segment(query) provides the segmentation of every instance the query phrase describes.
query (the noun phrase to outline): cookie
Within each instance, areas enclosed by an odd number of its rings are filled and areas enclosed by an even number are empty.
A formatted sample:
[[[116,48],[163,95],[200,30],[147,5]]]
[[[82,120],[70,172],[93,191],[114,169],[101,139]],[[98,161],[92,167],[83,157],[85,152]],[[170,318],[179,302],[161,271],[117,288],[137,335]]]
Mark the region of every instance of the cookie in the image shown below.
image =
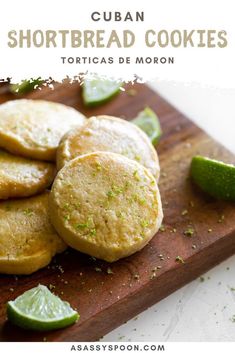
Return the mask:
[[[61,252],[66,249],[66,245],[56,232],[49,220],[48,211],[48,191],[43,194],[29,198],[18,200],[4,201],[0,202],[0,272],[6,274],[31,274],[39,269],[48,265],[55,254]]]
[[[156,180],[146,167],[119,154],[107,152],[97,152],[78,157],[67,163],[58,173],[53,185],[49,200],[50,219],[58,233],[69,246],[87,254],[111,262],[130,255],[143,248],[157,232],[161,224],[163,216],[160,195]]]
[[[62,139],[57,152],[57,165],[58,169],[62,168],[65,163],[81,155],[88,153],[99,151],[103,151],[117,153],[136,161],[137,161],[150,170],[156,179],[159,179],[160,169],[157,153],[145,133],[135,125],[122,119],[108,116],[98,116],[87,119],[86,123],[82,126],[72,130],[65,135]]]
[[[73,127],[82,125],[85,121],[85,117],[73,108],[57,103],[40,100],[34,100],[21,99],[17,100],[13,100],[0,105],[0,147],[5,149],[14,154],[35,159],[52,161],[55,160],[57,148],[60,140],[65,133]]]
[[[13,155],[5,151],[0,150],[0,199],[17,198],[32,196],[32,195],[43,192],[46,188],[50,186],[54,178],[55,174],[55,165],[51,163],[40,161],[36,161]]]

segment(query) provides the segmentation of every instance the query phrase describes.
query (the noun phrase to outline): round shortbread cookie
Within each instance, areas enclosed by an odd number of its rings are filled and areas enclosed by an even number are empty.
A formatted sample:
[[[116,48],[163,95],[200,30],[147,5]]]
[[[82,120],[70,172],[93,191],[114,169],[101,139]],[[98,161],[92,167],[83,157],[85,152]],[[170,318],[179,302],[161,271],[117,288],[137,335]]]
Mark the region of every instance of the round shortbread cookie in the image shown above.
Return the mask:
[[[130,255],[143,248],[157,232],[161,224],[163,216],[160,195],[156,180],[148,170],[140,164],[118,154],[107,152],[97,152],[78,157],[67,163],[56,176],[49,199],[50,219],[59,234],[68,245],[80,251],[101,259],[111,262]]]
[[[61,252],[67,248],[62,239],[59,237],[49,221],[48,210],[48,191],[38,196],[25,199],[10,201],[6,201],[0,202],[0,272],[7,274],[30,274],[49,264],[53,256],[57,253]]]
[[[15,154],[35,159],[44,160],[55,160],[57,148],[60,140],[65,133],[73,127],[82,125],[85,121],[85,117],[73,108],[57,103],[40,100],[34,100],[21,99],[10,101],[0,105],[0,147],[1,147]]]
[[[109,116],[98,116],[89,118],[84,125],[68,132],[62,139],[57,152],[57,168],[61,169],[65,163],[81,155],[98,151],[103,151],[117,153],[129,158],[137,161],[149,169],[158,181],[160,169],[157,153],[145,133],[135,125],[122,119]]]
[[[22,157],[15,156],[7,152],[0,150],[0,199],[27,197],[41,192],[51,185],[55,175],[55,166],[52,164],[47,162],[30,160]]]

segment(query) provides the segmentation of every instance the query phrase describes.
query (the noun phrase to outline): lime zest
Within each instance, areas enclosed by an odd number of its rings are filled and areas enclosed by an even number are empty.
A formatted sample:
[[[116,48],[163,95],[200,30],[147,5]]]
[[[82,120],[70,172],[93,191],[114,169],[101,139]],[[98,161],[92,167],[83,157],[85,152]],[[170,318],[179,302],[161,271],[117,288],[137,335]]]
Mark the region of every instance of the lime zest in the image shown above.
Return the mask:
[[[183,260],[182,256],[178,255],[177,257],[176,255],[175,261],[183,264],[185,263],[184,258]]]
[[[82,223],[76,224],[76,229],[85,229],[89,227],[88,221],[87,223]]]

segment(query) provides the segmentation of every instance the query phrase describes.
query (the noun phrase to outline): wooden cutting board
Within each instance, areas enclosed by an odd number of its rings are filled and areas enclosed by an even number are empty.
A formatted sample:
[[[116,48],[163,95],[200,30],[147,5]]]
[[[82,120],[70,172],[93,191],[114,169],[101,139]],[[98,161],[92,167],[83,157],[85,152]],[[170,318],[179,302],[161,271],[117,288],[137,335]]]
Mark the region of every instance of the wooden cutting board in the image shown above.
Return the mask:
[[[100,114],[108,114],[131,119],[147,105],[156,111],[159,115],[164,133],[158,148],[162,171],[160,185],[164,211],[164,227],[142,251],[111,265],[71,250],[55,258],[51,265],[30,276],[17,277],[0,275],[0,341],[41,341],[45,339],[49,341],[91,341],[97,339],[155,303],[217,264],[235,252],[235,204],[216,201],[200,192],[191,182],[189,175],[189,167],[192,156],[199,153],[226,161],[235,162],[235,157],[212,139],[154,92],[144,85],[127,86],[126,90],[110,102],[98,108],[88,109],[82,105],[80,88],[78,84],[55,85],[55,90],[45,89],[28,94],[27,98],[45,99],[63,103],[74,107],[89,116]],[[20,330],[6,321],[6,302],[39,284],[56,286],[54,291],[79,311],[81,316],[79,322],[69,328],[48,333],[37,333]],[[7,90],[7,86],[1,86],[0,91],[0,102],[15,98]],[[194,229],[193,237],[187,237],[184,233],[189,227]],[[176,261],[177,256],[183,257],[184,263]],[[98,267],[103,272],[97,272]]]

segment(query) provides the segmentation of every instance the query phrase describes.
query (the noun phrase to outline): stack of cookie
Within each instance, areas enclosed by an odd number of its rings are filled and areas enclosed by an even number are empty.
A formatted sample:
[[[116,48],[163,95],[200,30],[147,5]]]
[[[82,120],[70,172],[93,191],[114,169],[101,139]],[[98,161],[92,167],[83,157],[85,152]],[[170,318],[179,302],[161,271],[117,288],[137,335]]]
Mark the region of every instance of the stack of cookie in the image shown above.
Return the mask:
[[[45,101],[20,99],[0,105],[0,195],[0,267],[0,272],[11,274],[29,274],[47,265],[55,254],[64,250],[68,245],[82,252],[110,262],[129,255],[139,250],[152,238],[159,228],[163,217],[160,196],[157,184],[160,170],[157,154],[144,132],[134,125],[121,119],[107,116],[94,117],[87,119],[75,109],[60,104]],[[46,190],[53,184],[51,191]]]

